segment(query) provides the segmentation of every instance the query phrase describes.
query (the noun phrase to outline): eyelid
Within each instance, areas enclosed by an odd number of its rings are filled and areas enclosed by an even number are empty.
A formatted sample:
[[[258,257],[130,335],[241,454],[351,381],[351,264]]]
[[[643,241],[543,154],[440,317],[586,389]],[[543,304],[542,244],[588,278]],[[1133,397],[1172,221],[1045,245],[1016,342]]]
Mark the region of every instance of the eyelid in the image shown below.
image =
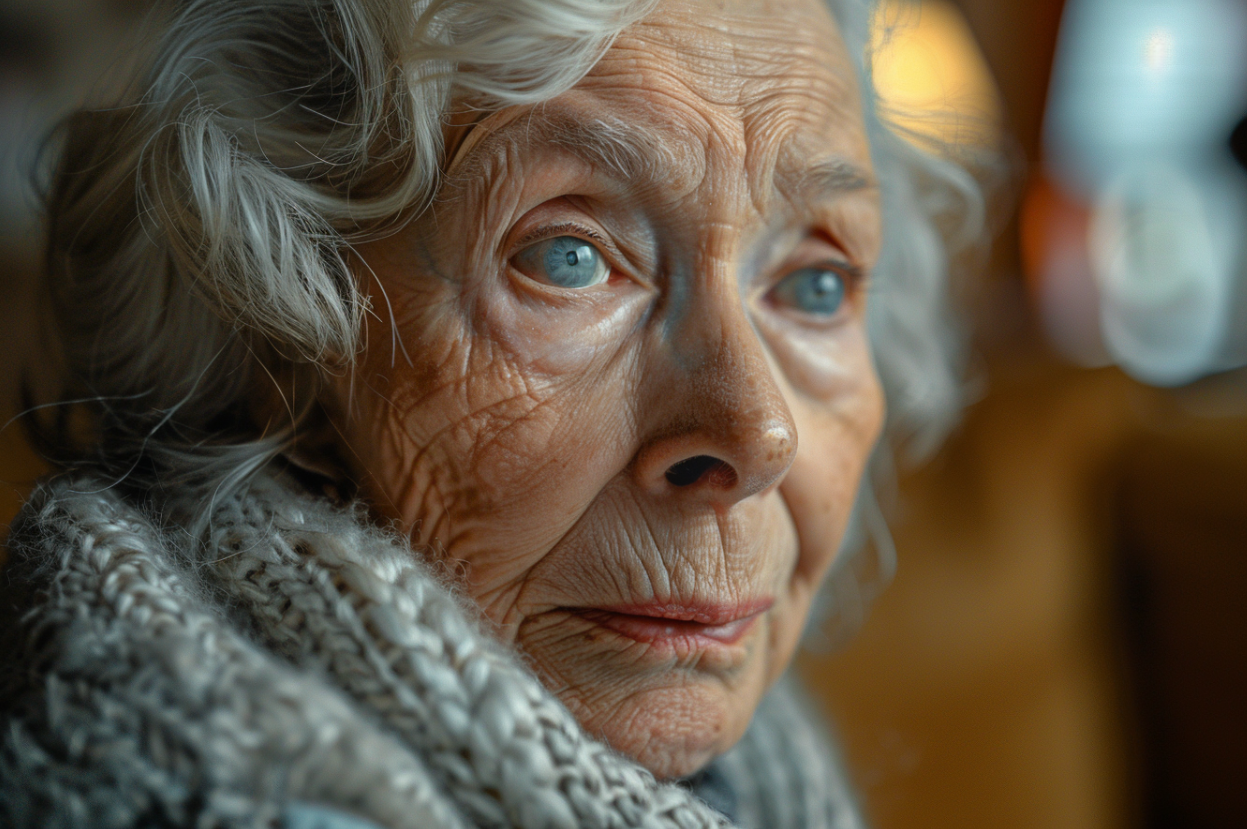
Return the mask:
[[[776,270],[768,291],[772,289],[789,277],[801,271],[813,269],[829,270],[837,273],[845,280],[846,288],[852,292],[857,292],[866,286],[870,278],[870,273],[864,268],[851,262],[847,258],[830,258],[824,257],[806,261],[796,260]]]
[[[796,271],[807,268],[824,268],[838,272],[853,286],[866,281],[869,277],[869,269],[859,264],[857,258],[848,253],[848,249],[829,229],[819,226],[806,227],[804,235],[789,251],[788,255],[776,260],[774,269],[770,271],[773,285]]]
[[[536,243],[561,236],[568,235],[582,236],[602,246],[608,251],[613,251],[614,247],[609,241],[599,233],[590,228],[578,223],[570,222],[559,222],[552,225],[543,225],[524,234],[513,246],[512,256]]]
[[[795,270],[810,268],[823,268],[837,272],[845,278],[849,287],[855,288],[864,284],[869,278],[869,273],[861,267],[850,262],[846,259],[839,260],[826,260],[804,266]]]

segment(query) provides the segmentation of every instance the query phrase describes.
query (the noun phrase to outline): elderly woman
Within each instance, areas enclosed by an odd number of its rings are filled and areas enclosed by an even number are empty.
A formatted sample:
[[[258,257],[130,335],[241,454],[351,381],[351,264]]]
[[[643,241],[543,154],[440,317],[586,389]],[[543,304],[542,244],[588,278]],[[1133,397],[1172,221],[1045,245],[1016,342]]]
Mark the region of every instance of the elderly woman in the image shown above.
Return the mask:
[[[877,129],[862,81],[865,9],[845,0],[269,0],[195,0],[174,15],[133,98],[69,121],[49,201],[48,293],[67,389],[40,434],[63,471],[42,485],[11,530],[5,602],[0,814],[9,826],[754,827],[852,827],[859,819],[830,754],[782,675],[839,548],[891,394],[893,425],[920,437],[938,429],[953,404],[952,360],[941,344],[944,249],[932,215],[955,175]]]

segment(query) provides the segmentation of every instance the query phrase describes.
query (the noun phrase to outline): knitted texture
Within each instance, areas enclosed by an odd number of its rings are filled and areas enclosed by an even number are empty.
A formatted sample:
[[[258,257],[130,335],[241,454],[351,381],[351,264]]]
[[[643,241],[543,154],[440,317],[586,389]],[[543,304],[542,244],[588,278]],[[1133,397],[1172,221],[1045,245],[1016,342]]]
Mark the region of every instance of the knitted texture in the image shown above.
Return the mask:
[[[681,785],[656,781],[649,772],[591,738],[513,653],[482,629],[473,610],[404,543],[368,523],[359,509],[341,509],[273,478],[260,479],[249,491],[215,505],[207,539],[190,539],[175,521],[193,505],[172,501],[159,523],[98,482],[81,479],[45,483],[12,527],[4,597],[6,646],[0,664],[0,702],[5,722],[0,744],[0,825],[52,827],[281,827],[293,804],[321,804],[385,827],[568,827],[726,827],[731,824]],[[741,744],[716,764],[736,791],[744,826],[850,829],[860,825],[837,767],[789,688],[783,686],[767,698]]]

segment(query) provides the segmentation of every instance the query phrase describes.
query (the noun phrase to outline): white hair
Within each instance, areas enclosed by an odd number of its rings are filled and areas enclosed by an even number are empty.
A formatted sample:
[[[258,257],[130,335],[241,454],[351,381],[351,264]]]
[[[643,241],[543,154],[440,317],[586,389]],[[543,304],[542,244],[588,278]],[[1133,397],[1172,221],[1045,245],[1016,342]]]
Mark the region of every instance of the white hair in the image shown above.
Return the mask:
[[[443,117],[457,100],[485,110],[544,101],[572,87],[590,69],[620,31],[652,9],[653,0],[190,0],[167,26],[136,95],[115,109],[78,112],[67,124],[49,199],[48,291],[70,397],[89,400],[88,430],[67,428],[72,417],[43,423],[43,446],[63,465],[102,464],[121,484],[151,498],[167,487],[202,487],[206,513],[213,494],[238,486],[287,447],[315,409],[315,392],[323,372],[347,370],[358,351],[365,304],[347,265],[351,245],[395,226],[434,197],[443,163]],[[869,324],[876,362],[885,388],[891,437],[921,450],[933,446],[953,422],[960,404],[961,350],[948,303],[950,245],[982,225],[979,190],[957,165],[917,150],[877,122],[869,83],[868,0],[828,0],[849,48],[859,62],[876,169],[883,191],[886,242],[874,278]],[[275,400],[256,402],[262,388],[271,389]]]

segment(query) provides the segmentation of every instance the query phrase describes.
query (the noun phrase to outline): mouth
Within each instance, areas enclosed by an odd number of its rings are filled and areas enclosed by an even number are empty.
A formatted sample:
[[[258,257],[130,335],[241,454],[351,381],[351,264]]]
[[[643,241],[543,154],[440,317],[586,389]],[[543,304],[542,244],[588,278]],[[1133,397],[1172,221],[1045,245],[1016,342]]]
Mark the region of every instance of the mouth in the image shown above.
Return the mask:
[[[697,650],[735,645],[745,637],[757,621],[774,603],[769,598],[738,605],[694,605],[650,604],[571,609],[574,613],[587,620],[638,642],[661,647],[690,647]]]

